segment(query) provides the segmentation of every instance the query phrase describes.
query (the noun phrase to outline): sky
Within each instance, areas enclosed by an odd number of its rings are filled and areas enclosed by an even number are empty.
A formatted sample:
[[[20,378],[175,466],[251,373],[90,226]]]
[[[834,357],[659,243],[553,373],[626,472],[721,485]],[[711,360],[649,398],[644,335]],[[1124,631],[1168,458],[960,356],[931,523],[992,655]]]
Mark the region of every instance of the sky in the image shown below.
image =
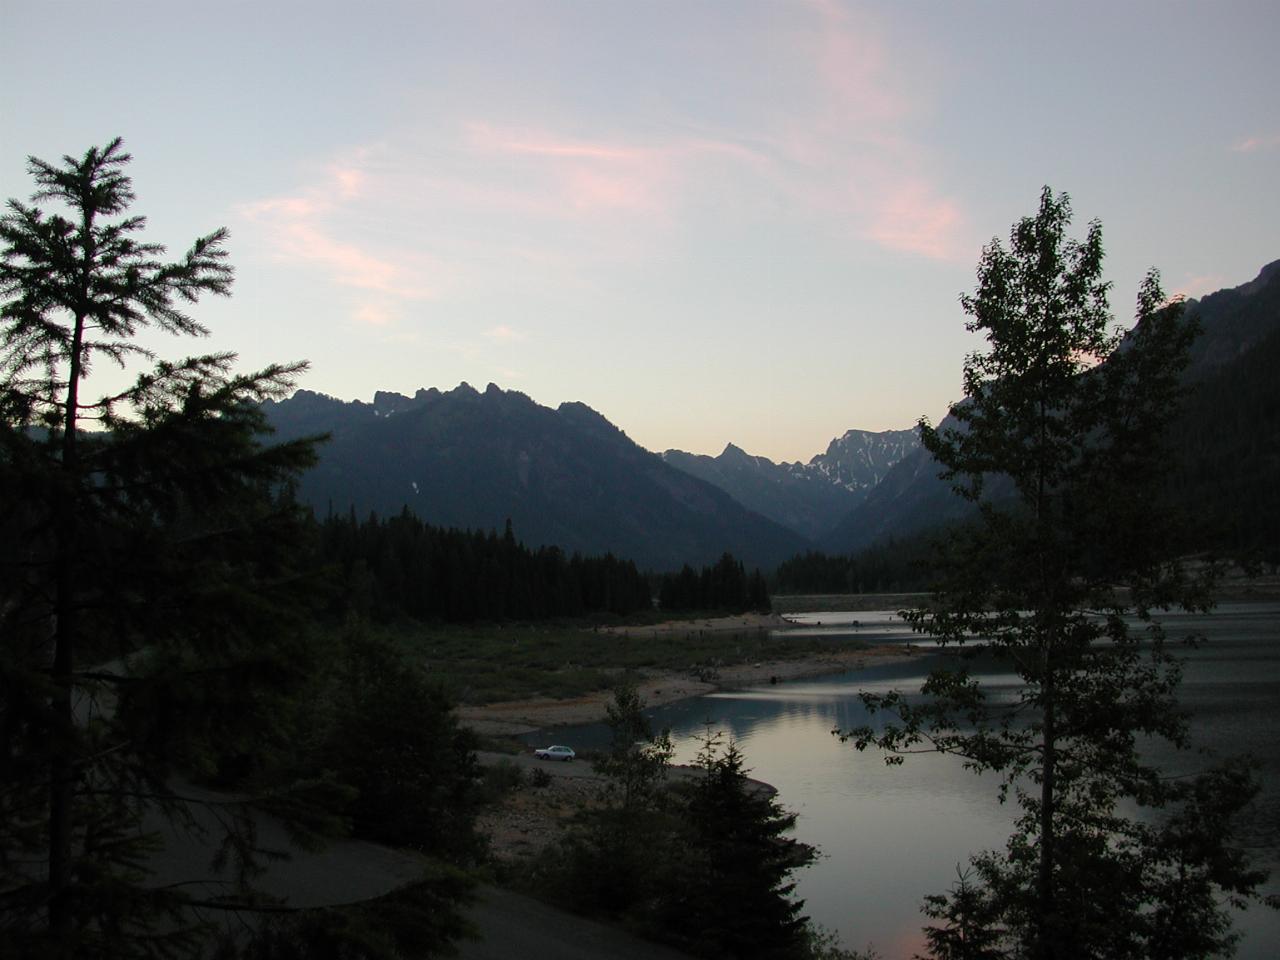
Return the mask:
[[[192,313],[213,332],[203,343],[147,337],[160,356],[234,349],[245,369],[305,358],[312,366],[299,385],[346,400],[467,383],[521,391],[543,405],[584,401],[649,449],[718,454],[728,442],[776,461],[807,460],[848,429],[903,429],[959,400],[963,357],[982,343],[965,329],[958,295],[971,291],[982,247],[1035,209],[1043,185],[1071,195],[1076,237],[1101,220],[1117,323],[1131,323],[1138,281],[1156,266],[1169,292],[1195,296],[1248,281],[1280,253],[1280,3],[1260,2],[843,2],[839,0],[220,1],[0,0],[0,197],[29,197],[28,155],[54,160],[124,136],[147,237],[180,254],[194,238],[226,225],[237,276],[232,298],[201,301]]]

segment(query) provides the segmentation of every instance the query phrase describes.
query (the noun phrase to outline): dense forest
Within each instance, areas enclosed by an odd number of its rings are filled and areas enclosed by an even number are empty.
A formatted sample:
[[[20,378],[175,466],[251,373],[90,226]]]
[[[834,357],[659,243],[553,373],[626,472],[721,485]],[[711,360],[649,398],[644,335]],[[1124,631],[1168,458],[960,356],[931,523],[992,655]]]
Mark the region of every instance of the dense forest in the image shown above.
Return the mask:
[[[361,522],[352,512],[314,521],[314,572],[331,587],[326,608],[331,616],[356,615],[367,621],[388,622],[403,618],[444,623],[514,620],[526,621],[606,615],[626,616],[654,609],[653,578],[640,573],[634,562],[607,554],[600,556],[567,555],[556,546],[528,547],[518,541],[509,520],[503,533],[437,527],[424,522],[407,509],[385,520],[373,514]],[[665,574],[658,581],[658,607],[667,612],[737,612],[771,609],[766,578],[757,570],[748,575],[742,562],[726,552],[716,564],[696,570],[686,564],[678,574]]]
[[[830,554],[820,551],[807,551],[779,565],[772,580],[774,592],[781,594],[840,594],[910,592],[929,589],[936,563],[935,541],[944,531],[937,530],[899,538],[888,538],[854,554]]]
[[[652,608],[649,583],[632,562],[607,555],[601,557],[567,556],[554,545],[532,550],[517,541],[509,521],[503,533],[447,529],[426,524],[406,509],[397,516],[381,520],[375,514],[360,522],[350,513],[317,521],[317,562],[336,586],[330,605],[331,612],[352,611],[368,619],[384,621],[402,618],[448,622],[513,619],[530,620],[604,613],[624,615]]]
[[[752,610],[768,611],[771,606],[766,581],[758,569],[748,576],[742,563],[726,552],[715,565],[696,571],[686,563],[677,574],[667,574],[662,577],[659,590],[659,606],[665,611],[722,611],[736,613]]]

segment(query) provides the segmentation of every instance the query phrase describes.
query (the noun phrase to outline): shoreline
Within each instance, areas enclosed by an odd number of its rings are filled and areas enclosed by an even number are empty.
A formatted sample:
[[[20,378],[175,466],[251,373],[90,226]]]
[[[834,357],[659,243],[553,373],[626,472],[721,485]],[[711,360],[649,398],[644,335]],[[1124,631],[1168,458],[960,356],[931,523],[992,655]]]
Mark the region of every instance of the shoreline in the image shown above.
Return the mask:
[[[646,707],[657,707],[723,690],[733,690],[792,680],[811,679],[884,664],[910,660],[922,653],[918,648],[893,644],[872,646],[853,650],[837,650],[803,657],[767,660],[721,667],[712,678],[701,679],[682,671],[643,672],[636,688]],[[544,697],[457,707],[459,722],[483,736],[518,736],[542,730],[604,721],[613,691],[606,689],[567,699]],[[629,638],[707,631],[720,633],[786,630],[799,626],[781,615],[756,613],[727,617],[667,622],[655,625],[601,628],[601,632]]]
[[[720,691],[741,689],[778,682],[817,678],[853,670],[910,660],[926,652],[912,645],[882,644],[855,650],[836,650],[797,658],[777,659],[720,667],[710,679],[699,678],[686,671],[642,671],[636,689],[647,707],[658,707]],[[540,697],[457,707],[458,721],[482,735],[515,737],[544,730],[604,721],[613,691],[605,689],[566,699]],[[599,633],[630,639],[705,632],[726,633],[748,633],[794,629],[801,626],[780,613],[750,613],[732,616],[668,621],[652,625],[598,627]],[[888,609],[918,601],[922,594],[877,594],[873,595],[780,597],[787,612],[827,612],[822,601],[827,601],[831,609],[854,610]],[[1280,602],[1280,574],[1247,577],[1225,577],[1213,596],[1216,603]]]

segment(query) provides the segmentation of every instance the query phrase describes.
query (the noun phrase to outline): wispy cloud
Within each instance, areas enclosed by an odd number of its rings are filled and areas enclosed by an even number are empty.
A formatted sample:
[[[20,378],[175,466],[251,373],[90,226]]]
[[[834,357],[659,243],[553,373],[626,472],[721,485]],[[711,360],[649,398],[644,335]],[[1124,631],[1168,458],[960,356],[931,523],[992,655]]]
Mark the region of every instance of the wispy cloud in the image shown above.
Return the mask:
[[[465,124],[465,141],[469,150],[479,157],[511,163],[525,189],[505,197],[514,205],[526,211],[540,208],[548,215],[565,217],[632,216],[658,223],[677,214],[685,201],[708,177],[710,167],[726,162],[759,169],[769,162],[760,152],[729,140],[683,135],[632,141],[616,138],[586,139],[566,136],[551,128],[505,127],[496,123],[473,121]]]
[[[525,334],[506,325],[498,325],[484,332],[484,336],[488,339],[495,342],[507,344],[524,342],[527,338]]]
[[[322,270],[335,284],[380,294],[395,301],[432,298],[437,293],[427,278],[431,268],[422,251],[382,243],[361,234],[358,213],[368,200],[369,175],[359,164],[367,158],[365,151],[355,151],[353,162],[329,165],[317,179],[294,194],[260,199],[239,205],[239,215],[260,231],[279,260],[310,265]],[[360,323],[378,325],[390,324],[393,312],[386,307],[362,305],[353,317]]]
[[[715,89],[705,95],[735,106],[708,114],[675,99],[664,103],[661,122],[630,122],[624,111],[594,111],[569,96],[518,116],[493,99],[461,96],[438,102],[428,93],[397,130],[387,130],[380,141],[317,160],[311,175],[293,191],[245,203],[239,211],[280,260],[314,269],[325,283],[357,292],[350,318],[365,327],[393,328],[411,314],[406,305],[423,299],[489,302],[494,288],[527,292],[586,288],[608,271],[633,268],[704,232],[709,236],[785,223],[817,224],[836,244],[871,245],[899,254],[944,260],[965,253],[965,207],[937,178],[932,153],[913,141],[909,132],[919,110],[885,40],[863,13],[829,0],[800,0],[782,30],[762,21],[738,36],[740,49],[708,34],[690,38],[683,54],[710,65]],[[755,53],[771,58],[764,68],[789,92],[776,100],[755,96]],[[508,326],[479,327],[486,344],[517,342],[524,334]]]
[[[361,325],[378,328],[384,328],[393,324],[397,317],[395,310],[383,304],[377,304],[365,303],[356,308],[352,317]]]
[[[877,205],[875,217],[869,228],[871,237],[886,248],[916,254],[935,259],[949,259],[957,255],[956,233],[962,219],[956,202],[936,195],[929,183],[907,180],[893,185]]]
[[[1275,149],[1280,146],[1280,134],[1253,136],[1241,139],[1231,146],[1232,152],[1249,153]]]
[[[791,38],[794,62],[809,65],[812,85],[806,108],[784,122],[779,146],[783,154],[814,181],[797,185],[808,206],[843,215],[855,234],[891,251],[946,260],[968,253],[961,241],[967,224],[962,203],[938,184],[931,173],[933,158],[905,132],[918,109],[901,78],[895,75],[894,58],[872,23],[834,0],[804,0],[812,16]]]
[[[1186,277],[1174,286],[1170,294],[1171,297],[1178,297],[1197,298],[1224,288],[1228,284],[1222,274],[1204,274]]]

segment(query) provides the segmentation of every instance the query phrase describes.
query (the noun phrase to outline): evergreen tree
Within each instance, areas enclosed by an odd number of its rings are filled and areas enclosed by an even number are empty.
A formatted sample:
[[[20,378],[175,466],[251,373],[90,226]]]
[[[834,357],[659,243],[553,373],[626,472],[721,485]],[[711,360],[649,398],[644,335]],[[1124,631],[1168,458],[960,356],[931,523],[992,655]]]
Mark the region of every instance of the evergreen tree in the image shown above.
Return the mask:
[[[236,374],[230,353],[156,363],[124,391],[89,400],[88,376],[100,360],[124,367],[155,359],[135,338],[147,327],[186,337],[206,333],[182,308],[206,294],[227,295],[232,279],[221,230],[197,240],[185,257],[164,262],[162,246],[135,239],[145,220],[128,212],[135,195],[124,169],[130,159],[117,140],[56,165],[32,158],[28,166],[37,188],[30,205],[11,200],[0,225],[0,523],[0,867],[0,954],[51,957],[148,957],[200,952],[184,887],[155,889],[146,885],[147,859],[155,850],[154,813],[193,824],[190,807],[170,786],[175,768],[210,779],[248,768],[283,716],[274,707],[300,682],[306,663],[300,582],[291,567],[302,527],[280,486],[312,460],[312,441],[265,447],[261,400],[282,396],[305,365],[274,366],[253,375]],[[227,899],[209,908],[236,904],[254,854],[250,833],[233,831],[225,846],[242,867]],[[244,827],[239,808],[222,813]]]
[[[700,572],[685,564],[677,575],[664,574],[659,586],[659,604],[662,609],[670,611],[722,611],[728,613],[738,613],[750,610],[768,611],[772,607],[763,575],[757,570],[748,578],[742,563],[726,552],[713,566],[702,568]]]
[[[1018,675],[1022,686],[1012,702],[991,702],[965,663],[930,675],[917,702],[896,694],[863,696],[869,708],[897,714],[897,724],[848,732],[860,749],[876,743],[900,762],[902,753],[933,749],[961,756],[972,769],[1002,774],[1001,799],[1011,793],[1022,811],[1006,851],[975,857],[976,882],[931,902],[930,915],[945,921],[929,938],[939,955],[989,955],[993,938],[1011,957],[1204,957],[1230,947],[1231,938],[1219,897],[1248,897],[1260,880],[1229,842],[1231,820],[1253,793],[1248,770],[1231,765],[1192,779],[1165,779],[1142,748],[1149,737],[1187,746],[1188,723],[1175,700],[1181,664],[1167,647],[1156,613],[1171,606],[1205,610],[1208,586],[1170,558],[1173,513],[1162,502],[1166,428],[1177,408],[1180,377],[1195,330],[1178,302],[1167,302],[1154,272],[1141,285],[1136,325],[1126,337],[1110,330],[1100,225],[1092,223],[1083,242],[1066,239],[1070,202],[1045,188],[1038,213],[1015,224],[1008,250],[994,240],[979,263],[977,292],[961,299],[972,331],[984,334],[988,347],[965,362],[966,400],[950,409],[959,426],[938,431],[922,420],[922,439],[960,495],[979,504],[979,520],[954,530],[932,605],[907,615],[917,629],[963,650],[984,649]],[[981,945],[982,954],[956,954],[957,942]]]
[[[480,778],[474,733],[459,726],[451,704],[417,667],[405,661],[390,644],[357,634],[346,638],[345,655],[330,679],[332,712],[323,730],[317,760],[322,769],[332,771],[340,783],[355,788],[355,798],[348,808],[356,835],[364,839],[409,847],[459,865],[472,865],[478,858],[482,843],[475,831],[474,816],[479,803],[476,786]]]
[[[671,865],[657,925],[675,934],[675,939],[701,956],[731,958],[801,958],[808,955],[810,941],[807,918],[802,915],[803,901],[794,898],[791,872],[812,862],[817,852],[789,836],[797,816],[784,810],[773,796],[747,778],[742,753],[732,741],[725,746],[719,733],[706,732],[696,761],[701,775],[683,786],[679,834],[681,857]]]

